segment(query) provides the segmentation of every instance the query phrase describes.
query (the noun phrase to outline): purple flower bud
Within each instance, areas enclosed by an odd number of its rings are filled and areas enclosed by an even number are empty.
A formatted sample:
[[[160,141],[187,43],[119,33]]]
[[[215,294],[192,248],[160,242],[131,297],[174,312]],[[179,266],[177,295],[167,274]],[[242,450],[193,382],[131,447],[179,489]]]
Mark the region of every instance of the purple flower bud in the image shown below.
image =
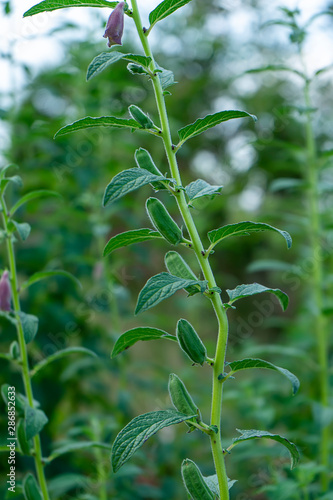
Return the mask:
[[[11,304],[10,306],[11,298],[11,288],[8,276],[8,271],[4,271],[2,276],[0,280],[0,310],[3,311],[10,311],[11,309]]]
[[[110,47],[115,44],[122,45],[121,40],[123,34],[124,24],[124,12],[125,2],[119,2],[118,4],[112,12],[109,17],[104,35],[103,36],[104,38],[108,38],[108,46]]]

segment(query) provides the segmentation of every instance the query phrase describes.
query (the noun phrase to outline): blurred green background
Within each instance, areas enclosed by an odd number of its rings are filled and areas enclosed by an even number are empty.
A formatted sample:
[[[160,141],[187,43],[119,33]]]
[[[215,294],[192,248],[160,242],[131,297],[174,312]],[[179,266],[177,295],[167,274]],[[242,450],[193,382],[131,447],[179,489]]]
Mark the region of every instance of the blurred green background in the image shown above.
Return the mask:
[[[92,58],[106,49],[102,36],[106,17],[104,8],[92,13],[89,25],[80,26],[73,8],[73,17],[49,34],[65,55],[59,64],[35,71],[17,57],[14,40],[1,55],[15,75],[20,74],[19,85],[1,91],[2,166],[10,162],[18,166],[24,188],[8,191],[9,203],[33,189],[50,189],[61,193],[62,199],[35,200],[21,208],[19,220],[31,223],[32,233],[26,242],[17,243],[17,260],[20,282],[36,271],[62,268],[74,274],[82,282],[82,290],[60,276],[35,284],[23,297],[23,310],[40,318],[39,334],[30,349],[31,364],[64,347],[84,346],[98,353],[98,359],[79,355],[55,362],[33,380],[35,393],[50,421],[41,434],[45,456],[56,443],[83,439],[102,440],[110,444],[119,430],[138,413],[171,407],[167,389],[168,374],[175,371],[185,382],[208,420],[211,391],[210,367],[193,367],[177,347],[166,342],[140,343],[111,361],[110,352],[119,334],[135,326],[152,325],[172,333],[180,316],[190,320],[205,341],[212,357],[216,336],[216,321],[203,297],[187,297],[182,292],[139,317],[133,317],[137,294],[149,277],[164,270],[163,257],[170,247],[164,242],[146,243],[122,249],[103,260],[102,251],[108,239],[119,232],[151,226],[144,208],[146,198],[153,193],[149,186],[132,193],[107,209],[100,207],[104,188],[117,172],[134,166],[134,151],[139,147],[147,147],[162,173],[168,170],[160,142],[139,133],[94,129],[52,140],[57,129],[81,117],[107,114],[126,117],[129,104],[136,104],[157,119],[150,83],[142,77],[130,75],[121,61],[86,84],[85,71]],[[270,64],[299,64],[296,46],[291,43],[288,30],[280,26],[261,27],[265,20],[284,17],[282,12],[262,1],[221,2],[221,0],[193,1],[185,10],[160,23],[152,43],[158,64],[173,71],[177,82],[166,101],[173,132],[207,113],[228,109],[243,109],[258,116],[256,125],[244,119],[224,124],[184,145],[178,156],[184,185],[199,177],[213,184],[223,184],[222,195],[193,209],[200,233],[240,220],[261,221],[291,232],[294,247],[288,252],[283,239],[269,233],[227,240],[210,259],[219,285],[224,290],[255,281],[284,291],[290,295],[290,306],[284,315],[270,296],[244,300],[230,314],[231,325],[228,361],[250,356],[263,358],[294,372],[302,382],[300,392],[293,398],[288,383],[277,374],[258,371],[242,374],[227,384],[224,395],[223,430],[226,446],[237,434],[235,429],[262,429],[283,434],[300,448],[302,464],[290,473],[288,454],[277,444],[250,442],[236,448],[227,459],[228,477],[238,480],[230,495],[236,500],[333,499],[332,492],[320,497],[318,482],[318,434],[322,422],[318,399],[316,345],[311,326],[311,253],[309,249],[308,210],[304,185],[306,163],[302,81],[284,72],[250,74],[245,71]],[[207,475],[214,473],[207,439],[196,432],[187,435],[185,425],[165,429],[149,441],[116,476],[110,472],[109,453],[102,450],[73,452],[53,461],[46,470],[53,499],[97,499],[100,483],[107,482],[109,499],[183,499],[186,495],[180,479],[180,463],[186,456],[196,461]],[[332,310],[332,162],[332,74],[327,72],[313,84],[313,122],[319,151],[323,151],[321,211],[322,215],[327,322]],[[314,64],[317,39],[332,31],[332,16],[321,17],[309,35],[305,53],[311,73]],[[1,360],[0,381],[23,390],[19,371],[6,360]],[[0,317],[0,349],[5,353],[15,337],[15,332]],[[136,35],[128,27],[124,39],[124,52],[138,52]],[[179,216],[171,198],[162,193],[160,197],[178,222]],[[32,461],[20,458],[17,471],[33,470]],[[1,16],[9,16],[17,6],[3,1]],[[0,253],[2,269],[7,265],[4,244]],[[1,498],[7,498],[5,482],[0,483]],[[183,252],[198,273],[193,256]],[[27,43],[38,40],[38,32],[27,38]],[[1,411],[0,426],[5,429],[5,413]],[[329,421],[333,420],[331,408],[325,415]],[[6,469],[6,458],[0,454],[1,463]],[[56,32],[68,34],[62,39]]]

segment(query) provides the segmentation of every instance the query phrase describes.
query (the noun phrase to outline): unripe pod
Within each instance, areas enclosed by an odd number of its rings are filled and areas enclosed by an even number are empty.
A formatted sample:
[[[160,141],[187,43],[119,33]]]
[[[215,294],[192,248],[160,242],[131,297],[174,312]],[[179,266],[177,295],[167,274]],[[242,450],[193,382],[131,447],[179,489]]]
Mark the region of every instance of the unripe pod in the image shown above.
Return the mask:
[[[182,476],[184,483],[186,489],[189,494],[193,500],[214,500],[215,496],[209,488],[204,479],[199,468],[194,462],[189,459],[185,459],[182,464],[181,469]]]
[[[146,170],[155,175],[162,176],[163,175],[156,166],[151,156],[148,151],[142,148],[136,150],[135,155],[135,160],[138,167]],[[162,183],[157,181],[150,184],[157,190],[166,189],[166,186]]]
[[[181,229],[171,217],[169,213],[161,201],[155,198],[150,197],[147,201],[146,206],[147,211],[152,223],[159,233],[171,244],[176,245],[182,242],[183,238]]]
[[[180,319],[177,324],[177,329],[176,333],[179,344],[181,348],[190,359],[193,363],[203,365],[207,357],[207,351],[205,346],[195,330],[192,326],[188,321],[184,319]]]
[[[197,278],[191,269],[186,262],[178,252],[174,251],[169,251],[165,256],[165,264],[169,273],[175,276],[185,279],[190,279],[197,280]],[[200,292],[200,287],[197,285],[191,285],[185,288],[186,291],[190,296]]]
[[[156,128],[156,127],[153,122],[148,115],[145,114],[139,107],[135,105],[131,105],[128,109],[133,119],[137,121],[143,128],[148,129],[152,129]]]
[[[174,406],[178,411],[187,415],[193,415],[198,414],[198,416],[201,420],[201,416],[198,408],[195,404],[192,398],[186,388],[184,384],[179,377],[175,374],[170,374],[168,388],[171,400]],[[185,423],[191,428],[190,420]]]

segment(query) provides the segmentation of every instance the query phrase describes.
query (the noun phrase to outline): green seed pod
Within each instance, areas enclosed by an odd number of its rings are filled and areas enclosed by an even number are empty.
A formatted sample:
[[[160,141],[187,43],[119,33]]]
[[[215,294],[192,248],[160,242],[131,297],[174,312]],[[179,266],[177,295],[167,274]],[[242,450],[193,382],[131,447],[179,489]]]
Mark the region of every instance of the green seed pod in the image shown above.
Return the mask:
[[[192,398],[186,388],[184,384],[179,377],[175,374],[170,374],[168,388],[171,400],[174,406],[178,411],[187,415],[191,415],[198,414],[201,420],[201,416],[198,408],[195,404]],[[188,426],[193,428],[190,423],[190,421],[185,422]]]
[[[156,166],[151,156],[147,150],[141,148],[135,151],[135,160],[138,167],[147,170],[151,173],[159,176],[163,176],[163,175]],[[157,190],[166,189],[166,187],[163,183],[159,182],[153,182],[151,184],[153,188]]]
[[[152,197],[147,200],[146,205],[147,212],[150,218],[153,225],[164,238],[171,244],[176,245],[182,242],[183,238],[181,230],[176,223],[171,217],[169,213],[161,201]]]
[[[197,280],[197,278],[191,269],[186,262],[178,252],[174,251],[169,251],[165,256],[165,263],[166,267],[170,274],[185,279],[190,279]],[[200,292],[200,285],[192,285],[185,288],[186,291],[190,296]]]
[[[207,485],[201,472],[197,465],[189,459],[185,459],[182,463],[181,470],[183,481],[186,489],[189,494],[193,500],[214,500],[215,496],[214,495]]]
[[[17,431],[16,433],[18,442],[22,452],[25,455],[31,455],[32,441],[33,440],[27,441],[25,432],[24,419],[20,419],[17,425]]]
[[[156,128],[156,127],[150,117],[145,114],[139,107],[135,105],[132,105],[128,107],[130,114],[134,120],[136,120],[143,128],[148,129],[152,129]]]
[[[196,364],[203,365],[207,357],[207,351],[205,346],[195,330],[192,326],[188,321],[184,319],[180,319],[177,324],[177,328],[176,333],[179,344],[181,348],[190,359]]]

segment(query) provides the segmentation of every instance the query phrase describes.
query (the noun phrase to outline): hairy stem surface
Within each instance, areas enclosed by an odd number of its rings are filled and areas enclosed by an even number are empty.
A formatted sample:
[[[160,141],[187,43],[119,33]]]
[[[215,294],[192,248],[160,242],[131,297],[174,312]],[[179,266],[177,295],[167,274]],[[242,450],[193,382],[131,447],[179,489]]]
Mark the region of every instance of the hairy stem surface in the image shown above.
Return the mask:
[[[221,432],[222,393],[223,387],[219,375],[224,372],[224,367],[228,334],[228,322],[226,312],[220,296],[217,292],[212,292],[210,298],[219,324],[217,344],[213,370],[213,384],[211,414],[211,424],[217,426],[219,433],[211,435],[211,447],[219,483],[221,500],[229,500],[228,484],[222,447]],[[161,134],[172,177],[176,180],[177,186],[182,187],[180,174],[173,145],[163,91],[156,69],[153,55],[147,37],[144,33],[136,0],[132,0],[133,17],[145,55],[152,58],[150,69],[154,76],[152,80],[161,127]],[[176,189],[175,196],[181,214],[192,243],[192,246],[204,276],[208,283],[208,288],[216,287],[215,279],[210,265],[205,256],[205,251],[187,203],[183,189]]]

